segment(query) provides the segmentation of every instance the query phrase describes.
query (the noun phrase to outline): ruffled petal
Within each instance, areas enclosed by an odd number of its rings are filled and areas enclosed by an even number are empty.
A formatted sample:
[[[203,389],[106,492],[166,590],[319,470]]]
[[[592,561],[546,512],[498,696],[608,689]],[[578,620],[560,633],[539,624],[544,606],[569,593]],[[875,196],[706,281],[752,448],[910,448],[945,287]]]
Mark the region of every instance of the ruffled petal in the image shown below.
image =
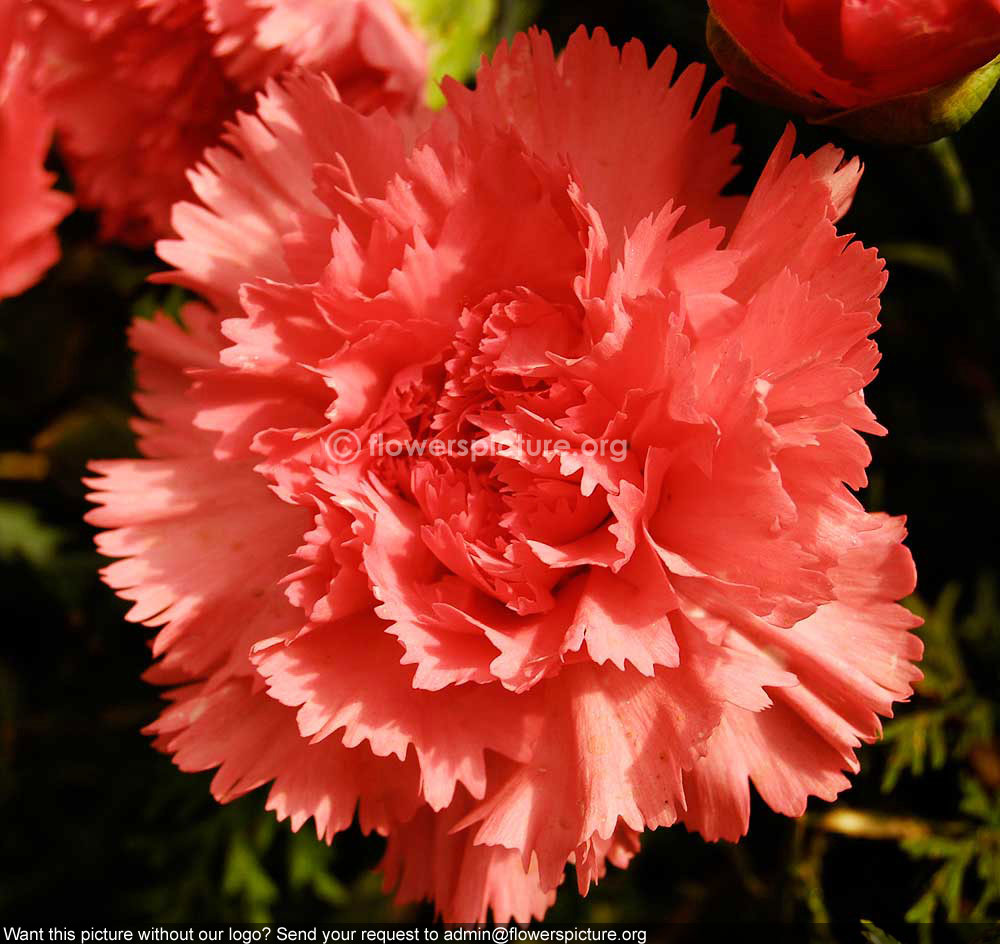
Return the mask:
[[[669,201],[686,208],[687,223],[710,219],[717,223],[727,222],[742,200],[719,197],[720,191],[736,173],[732,128],[713,133],[719,90],[712,90],[696,112],[694,107],[704,77],[703,67],[690,67],[674,79],[677,56],[670,48],[649,68],[642,45],[635,40],[619,50],[611,46],[606,33],[598,28],[590,38],[581,26],[556,61],[549,36],[533,31],[499,47],[492,60],[480,69],[474,94],[447,80],[442,85],[452,111],[464,122],[514,129],[529,150],[547,162],[571,169],[585,199],[602,218],[611,247],[621,247],[623,238],[646,215],[657,212]],[[633,133],[639,127],[645,128],[644,147],[636,152]],[[629,167],[627,179],[615,169]]]
[[[410,818],[417,807],[415,765],[372,755],[364,746],[352,751],[332,741],[312,746],[297,734],[293,712],[254,689],[248,679],[233,679],[218,687],[188,686],[170,693],[172,704],[146,731],[156,736],[156,746],[172,756],[179,769],[192,772],[217,768],[211,787],[213,795],[221,802],[229,802],[272,780],[266,809],[275,811],[279,820],[289,819],[293,832],[313,818],[318,838],[328,841],[351,824],[357,810],[363,830],[386,834],[395,823]]]
[[[395,755],[403,762],[411,745],[421,767],[421,794],[435,811],[450,805],[459,782],[475,797],[482,797],[487,786],[483,750],[488,748],[511,757],[525,759],[537,722],[519,699],[497,686],[466,685],[436,693],[415,690],[411,684],[412,672],[400,664],[401,650],[396,640],[386,633],[384,623],[370,615],[312,631],[293,639],[270,641],[257,647],[255,659],[259,673],[267,680],[269,694],[284,705],[300,707],[297,716],[300,735],[316,744],[343,728],[342,742],[349,748],[366,741],[377,756]]]
[[[697,629],[681,621],[674,629],[686,657],[678,669],[657,669],[654,678],[646,678],[630,668],[622,672],[583,663],[568,667],[540,688],[544,722],[529,763],[512,766],[509,776],[456,828],[474,829],[477,843],[519,850],[525,865],[536,860],[543,888],[557,887],[568,858],[596,836],[607,839],[620,823],[635,831],[673,824],[682,814],[686,803],[682,776],[706,750],[705,745],[722,718],[725,703],[738,704],[753,712],[771,704],[760,685],[786,685],[795,680],[763,659],[708,644]]]
[[[512,920],[523,923],[542,918],[555,899],[555,891],[546,891],[540,886],[537,867],[525,869],[518,854],[506,848],[475,843],[469,831],[453,834],[453,827],[470,805],[469,800],[457,799],[444,813],[432,815],[424,809],[391,833],[381,868],[384,874],[386,890],[395,891],[397,903],[402,904],[429,899],[434,901],[437,913],[448,923],[485,922],[491,911],[496,923],[506,923]]]

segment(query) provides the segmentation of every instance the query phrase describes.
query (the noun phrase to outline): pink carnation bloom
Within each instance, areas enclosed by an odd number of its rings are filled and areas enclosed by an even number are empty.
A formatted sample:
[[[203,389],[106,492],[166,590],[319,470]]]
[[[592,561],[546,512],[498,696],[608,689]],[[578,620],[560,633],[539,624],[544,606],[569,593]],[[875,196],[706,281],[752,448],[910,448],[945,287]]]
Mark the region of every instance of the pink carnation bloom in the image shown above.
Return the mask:
[[[0,0],[0,298],[16,295],[30,288],[59,257],[59,242],[53,230],[72,208],[72,199],[51,189],[56,176],[45,171],[44,166],[52,138],[52,123],[30,85],[30,66],[26,48],[20,40],[15,0]]]
[[[863,487],[870,454],[858,431],[882,433],[861,395],[880,357],[872,340],[885,273],[877,254],[835,231],[859,181],[860,165],[833,148],[794,158],[791,130],[780,142],[749,199],[719,195],[735,173],[732,129],[713,131],[719,86],[696,108],[704,69],[676,72],[673,50],[649,67],[639,42],[615,50],[604,33],[578,32],[558,60],[545,34],[521,35],[480,69],[475,92],[446,81],[447,106],[427,128],[382,112],[363,117],[341,102],[331,82],[307,76],[272,85],[192,179],[200,202],[175,208],[177,239],[159,244],[162,257],[215,307],[189,306],[186,332],[165,318],[136,323],[143,460],[94,463],[94,512],[109,585],[135,604],[128,618],[159,630],[150,679],[171,686],[170,705],[149,729],[185,772],[218,768],[211,789],[224,802],[271,781],[268,807],[298,830],[309,818],[327,841],[359,812],[361,827],[388,836],[384,878],[402,902],[431,897],[448,921],[541,917],[572,862],[581,891],[634,856],[641,831],[680,822],[712,839],[737,839],[748,827],[750,780],[773,810],[798,817],[811,795],[832,801],[859,767],[855,754],[919,677],[915,618],[896,603],[916,582],[901,519],[866,513],[849,489]],[[461,455],[460,442],[476,441],[482,455]]]
[[[255,91],[270,77],[295,66],[328,72],[337,82],[342,96],[360,109],[411,107],[421,96],[427,76],[427,53],[423,40],[413,32],[391,0],[32,0],[45,15],[36,32],[48,105],[56,118],[61,148],[72,172],[81,204],[101,212],[102,236],[142,245],[170,232],[170,207],[192,195],[186,174],[208,146],[217,143],[225,125],[239,109],[252,109]]]

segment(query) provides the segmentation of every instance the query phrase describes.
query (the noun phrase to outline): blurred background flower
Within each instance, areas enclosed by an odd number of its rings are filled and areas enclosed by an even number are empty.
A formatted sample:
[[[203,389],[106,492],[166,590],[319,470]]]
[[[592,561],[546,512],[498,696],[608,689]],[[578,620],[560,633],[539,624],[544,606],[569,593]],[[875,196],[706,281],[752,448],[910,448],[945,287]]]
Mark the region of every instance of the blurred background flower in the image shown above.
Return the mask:
[[[239,110],[252,110],[256,94],[270,78],[294,66],[328,72],[347,101],[361,110],[409,107],[424,94],[428,69],[426,44],[404,12],[387,0],[344,0],[304,3],[289,0],[64,0],[38,0],[23,13],[31,21],[36,84],[55,125],[60,147],[81,206],[100,213],[101,236],[142,247],[171,232],[170,207],[191,193],[185,173],[220,136]]]
[[[52,122],[32,86],[28,53],[23,41],[24,28],[15,0],[0,0],[0,298],[16,295],[32,286],[59,257],[59,245],[54,231],[56,226],[70,211],[74,202],[69,196],[51,189],[57,177],[44,169],[52,138]]]
[[[185,174],[215,142],[240,110],[251,111],[268,80],[292,68],[323,72],[333,78],[344,101],[366,113],[381,107],[396,110],[439,98],[436,80],[446,73],[466,77],[475,65],[478,53],[494,23],[494,0],[455,4],[434,0],[190,0],[6,0],[31,27],[32,72],[39,99],[55,124],[61,152],[82,207],[99,212],[102,237],[142,247],[171,232],[170,207],[191,193]]]

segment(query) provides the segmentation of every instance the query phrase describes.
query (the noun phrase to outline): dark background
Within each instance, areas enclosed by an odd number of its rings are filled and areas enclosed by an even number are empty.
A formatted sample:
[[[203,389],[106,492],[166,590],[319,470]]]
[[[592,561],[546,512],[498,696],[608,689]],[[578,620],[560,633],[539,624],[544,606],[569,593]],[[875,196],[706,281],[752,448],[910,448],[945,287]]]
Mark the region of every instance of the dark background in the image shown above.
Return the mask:
[[[919,596],[911,605],[929,617],[923,633],[929,648],[921,694],[888,725],[886,742],[862,750],[863,772],[834,808],[816,801],[798,822],[755,804],[749,836],[738,845],[707,843],[680,827],[648,835],[630,871],[613,873],[584,901],[577,897],[571,872],[549,917],[552,921],[799,922],[802,937],[852,940],[863,917],[908,941],[955,938],[946,922],[997,919],[1000,890],[1000,756],[994,731],[1000,644],[994,574],[1000,467],[1000,407],[996,369],[1000,330],[1000,190],[995,183],[1000,97],[995,97],[953,142],[962,170],[942,148],[901,151],[862,145],[800,123],[799,149],[809,152],[832,138],[867,164],[859,196],[843,226],[883,252],[891,271],[878,338],[885,360],[867,398],[891,435],[875,442],[868,507],[909,515],[910,541],[920,574]],[[139,679],[149,660],[144,632],[121,619],[126,607],[100,584],[80,480],[87,458],[133,454],[129,430],[131,363],[124,332],[131,317],[179,304],[178,292],[149,286],[144,278],[158,267],[155,256],[97,244],[94,218],[77,212],[60,228],[65,258],[35,290],[3,304],[0,316],[0,613],[0,916],[42,926],[64,921],[321,920],[431,919],[431,909],[392,910],[372,872],[382,841],[348,831],[328,849],[306,828],[296,836],[263,811],[262,791],[220,808],[207,792],[210,775],[181,775],[138,731],[158,714],[158,694]],[[617,44],[637,35],[653,58],[668,42],[679,49],[681,62],[710,61],[703,39],[705,9],[700,2],[630,4],[542,2],[532,10],[506,8],[497,31],[531,19],[551,32],[558,48],[577,25],[605,26]],[[734,188],[749,190],[788,118],[728,93],[722,119],[737,123],[745,168]],[[679,940],[697,936],[680,925],[668,931]]]

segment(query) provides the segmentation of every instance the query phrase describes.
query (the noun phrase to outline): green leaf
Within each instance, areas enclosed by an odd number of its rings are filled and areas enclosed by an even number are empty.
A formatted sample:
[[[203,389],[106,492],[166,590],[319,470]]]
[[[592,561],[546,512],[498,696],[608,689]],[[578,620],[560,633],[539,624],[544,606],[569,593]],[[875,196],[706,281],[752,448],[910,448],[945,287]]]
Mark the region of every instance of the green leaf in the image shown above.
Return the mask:
[[[901,944],[896,938],[887,932],[879,928],[870,921],[866,919],[861,919],[862,930],[862,934],[870,944]]]
[[[497,0],[399,0],[400,5],[424,36],[429,48],[430,78],[427,97],[431,107],[438,107],[444,102],[438,84],[446,74],[463,83],[477,67],[480,57],[491,45],[491,30],[497,11]]]
[[[936,908],[936,898],[933,892],[928,889],[906,913],[905,918],[906,922],[922,924],[931,922]]]
[[[926,243],[906,242],[904,243],[883,243],[880,247],[880,253],[890,266],[905,265],[925,271],[938,276],[952,284],[957,284],[959,277],[958,268],[949,249]]]
[[[142,293],[132,306],[133,317],[140,318],[147,320],[151,319],[161,311],[180,324],[183,324],[180,313],[184,305],[190,300],[191,296],[180,286],[174,285],[165,290],[157,286],[148,289]]]
[[[962,798],[959,808],[962,813],[971,818],[980,820],[984,823],[1000,828],[1000,795],[988,793],[982,783],[977,779],[968,775],[963,775],[961,779]]]
[[[988,916],[990,907],[995,901],[1000,900],[1000,851],[995,844],[991,847],[987,847],[980,855],[977,867],[977,875],[983,886],[983,890],[969,917],[969,921],[984,921]]]
[[[948,921],[958,921],[962,916],[962,892],[966,871],[976,858],[979,848],[978,836],[956,839],[937,836],[902,842],[902,846],[912,857],[943,860],[943,864],[935,873],[927,890],[906,914],[906,921],[919,922],[931,920],[938,907],[944,908]]]
[[[350,902],[350,892],[329,870],[333,854],[330,848],[305,830],[292,835],[289,845],[288,867],[290,887],[297,890],[309,889],[319,899],[335,906],[342,907]]]
[[[63,538],[63,532],[44,523],[34,508],[26,504],[14,502],[0,501],[0,559],[11,560],[20,557],[37,568],[43,568],[50,565]]]
[[[925,622],[918,632],[925,642],[925,652],[921,667],[925,677],[919,685],[920,694],[944,700],[965,689],[966,671],[957,640],[956,621],[956,608],[961,595],[961,587],[953,582],[944,588],[932,610],[928,610],[924,604],[915,598],[910,598],[907,603],[913,611],[924,618]]]
[[[940,710],[929,710],[909,714],[890,723],[885,728],[884,741],[890,745],[890,753],[882,782],[882,791],[887,793],[894,789],[902,773],[908,772],[915,776],[921,776],[929,764],[930,768],[937,770],[943,768],[948,760],[947,739],[945,728],[948,716],[947,712]]]
[[[270,906],[277,900],[279,893],[278,888],[262,865],[254,848],[243,832],[236,832],[230,841],[223,874],[222,888],[225,894],[243,899],[245,919],[255,922],[268,922],[270,918]]]

